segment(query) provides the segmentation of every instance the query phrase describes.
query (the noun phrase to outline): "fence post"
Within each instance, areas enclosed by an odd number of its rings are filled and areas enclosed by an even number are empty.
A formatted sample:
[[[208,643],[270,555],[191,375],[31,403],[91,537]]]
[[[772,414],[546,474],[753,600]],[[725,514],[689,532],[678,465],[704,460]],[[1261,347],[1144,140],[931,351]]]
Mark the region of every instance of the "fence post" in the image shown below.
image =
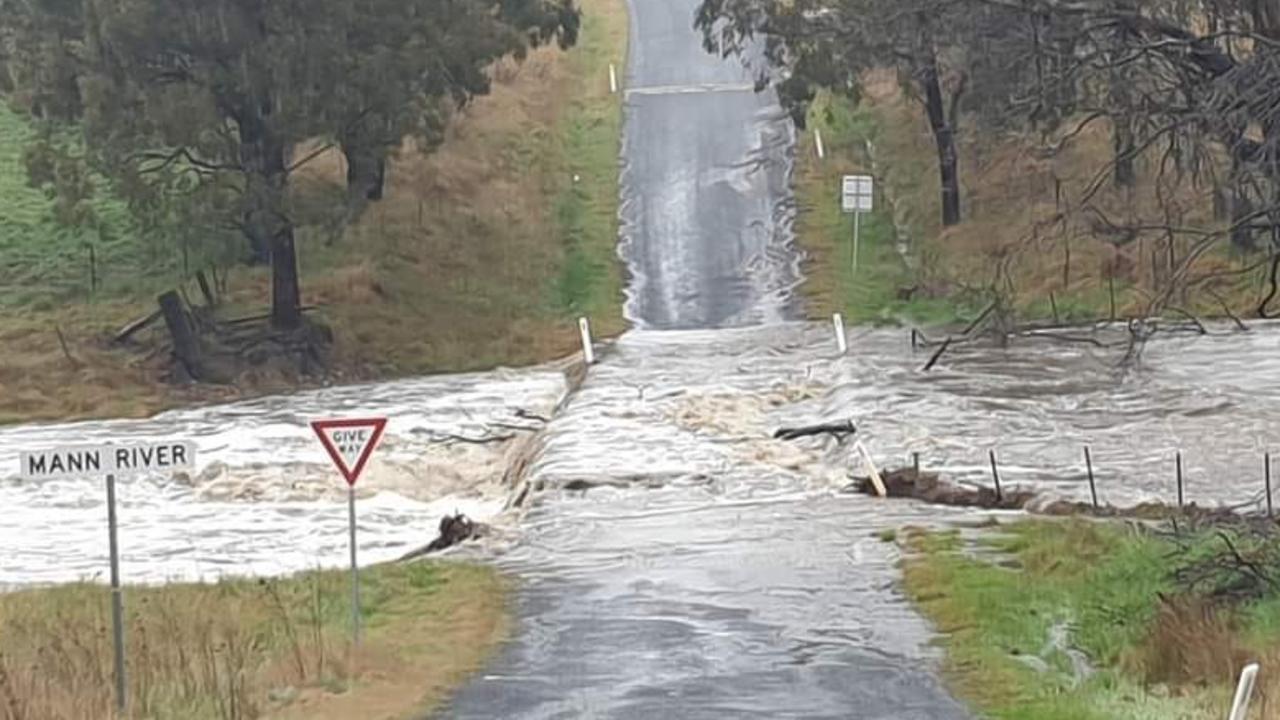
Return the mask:
[[[1180,450],[1176,452],[1176,471],[1177,493],[1177,504],[1179,509],[1182,509],[1184,504],[1184,486],[1183,469],[1182,454]]]
[[[1271,476],[1271,465],[1270,454],[1268,451],[1264,456],[1265,469],[1264,473],[1265,477],[1266,498],[1267,516],[1269,519],[1273,517],[1272,487]]]
[[[995,450],[990,448],[989,452],[989,456],[995,489],[996,499],[997,503],[1002,502],[1002,494]]]
[[[1098,503],[1094,473],[1091,458],[1091,450],[1087,444],[1084,449],[1093,509],[1098,509]]]

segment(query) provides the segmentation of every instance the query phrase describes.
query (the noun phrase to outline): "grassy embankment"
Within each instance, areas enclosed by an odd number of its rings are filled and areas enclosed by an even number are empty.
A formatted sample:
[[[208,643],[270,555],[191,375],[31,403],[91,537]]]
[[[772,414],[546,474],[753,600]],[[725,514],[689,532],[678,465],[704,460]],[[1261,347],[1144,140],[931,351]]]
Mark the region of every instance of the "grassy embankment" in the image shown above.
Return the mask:
[[[625,4],[620,0],[586,0],[579,45],[565,53],[549,47],[533,53],[522,63],[504,62],[493,68],[493,92],[465,109],[438,152],[426,158],[407,148],[390,167],[386,196],[336,239],[320,222],[300,228],[298,243],[305,303],[323,306],[318,315],[333,327],[337,339],[333,380],[364,380],[532,363],[568,355],[576,346],[576,316],[588,315],[598,336],[621,331],[621,271],[616,254],[621,97],[609,93],[607,64],[623,68],[627,37]],[[27,186],[20,154],[32,131],[12,113],[0,111],[0,422],[77,417],[136,416],[173,406],[291,389],[291,380],[267,374],[242,378],[237,387],[178,388],[160,383],[165,339],[162,330],[146,331],[133,349],[112,349],[105,340],[126,322],[151,311],[157,291],[179,283],[179,247],[142,247],[119,203],[101,200],[111,237],[96,243],[100,290],[90,298],[85,237],[60,231],[52,221],[50,200]],[[331,152],[303,168],[293,181],[297,205],[331,217],[344,174],[340,156]],[[262,269],[236,268],[229,274],[228,314],[259,313],[267,301],[269,282]]]
[[[328,719],[422,717],[469,673],[476,670],[507,632],[503,579],[492,569],[451,564],[412,563],[369,567],[362,571],[362,613],[364,633],[359,650],[351,647],[348,574],[343,571],[310,572],[283,579],[125,588],[126,642],[130,705],[126,717],[246,720],[258,717]],[[0,720],[98,720],[115,716],[108,590],[98,585],[76,584],[0,595]]]
[[[953,532],[906,532],[905,586],[908,593],[944,635],[946,679],[957,695],[991,718],[1050,720],[1217,718],[1227,715],[1236,676],[1247,661],[1260,661],[1263,667],[1250,718],[1280,718],[1280,621],[1280,591],[1273,587],[1250,600],[1213,600],[1173,579],[1176,570],[1225,548],[1215,533],[1183,535],[1184,549],[1176,553],[1172,540],[1121,526],[1078,521],[1024,521],[980,535],[976,543]],[[1080,672],[1070,653],[1082,652],[1096,672]]]
[[[1072,321],[1110,317],[1113,283],[1117,316],[1142,313],[1156,290],[1167,285],[1170,257],[1164,238],[1149,235],[1130,240],[1101,233],[1091,214],[1080,209],[1079,200],[1111,156],[1107,128],[1099,123],[1085,130],[1054,159],[1043,156],[1038,139],[1012,134],[985,136],[966,123],[959,136],[964,223],[949,229],[940,224],[936,150],[919,104],[904,97],[893,80],[873,74],[861,105],[823,95],[810,111],[810,126],[820,130],[828,151],[826,160],[817,160],[812,129],[803,135],[796,184],[802,210],[798,222],[799,242],[809,255],[807,292],[811,313],[818,318],[839,310],[855,321],[935,324],[970,318],[988,303],[992,286],[1000,287],[1018,318],[1051,318]],[[1265,268],[1235,276],[1208,278],[1213,272],[1244,268],[1259,260],[1228,248],[1224,245],[1200,261],[1190,277],[1203,279],[1173,303],[1196,314],[1223,315],[1222,301],[1241,317],[1250,315],[1265,292]],[[874,172],[879,183],[878,208],[864,229],[857,277],[849,273],[850,218],[839,213],[839,177],[848,172]],[[1128,191],[1106,183],[1093,202],[1119,221],[1142,219],[1157,225],[1164,220],[1158,208],[1153,155],[1138,161],[1138,186]],[[1166,190],[1175,201],[1179,225],[1216,227],[1208,188]],[[894,249],[895,229],[909,239],[906,262]],[[1179,240],[1173,251],[1177,262],[1186,256],[1190,241]],[[873,163],[865,148],[868,140],[875,148]],[[998,278],[996,269],[1004,266],[1008,275]]]

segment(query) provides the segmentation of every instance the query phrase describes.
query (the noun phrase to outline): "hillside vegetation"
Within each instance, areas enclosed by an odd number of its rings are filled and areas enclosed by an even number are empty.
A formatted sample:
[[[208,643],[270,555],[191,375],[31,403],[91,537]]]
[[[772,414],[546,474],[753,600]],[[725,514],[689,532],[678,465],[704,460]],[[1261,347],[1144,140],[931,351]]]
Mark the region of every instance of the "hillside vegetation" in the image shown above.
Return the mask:
[[[37,130],[13,112],[0,112],[0,401],[0,423],[37,419],[140,416],[171,406],[289,390],[302,384],[379,379],[530,363],[566,356],[576,347],[576,317],[588,315],[598,336],[621,331],[621,274],[616,257],[617,177],[621,100],[609,92],[607,64],[624,65],[627,13],[622,0],[584,0],[577,44],[565,51],[550,46],[533,50],[521,61],[502,59],[488,69],[493,87],[452,116],[432,154],[417,152],[418,139],[406,139],[388,161],[383,199],[370,203],[347,225],[347,159],[335,149],[322,153],[297,169],[290,187],[290,212],[297,220],[296,244],[304,307],[333,331],[332,353],[323,374],[303,378],[270,362],[237,377],[235,383],[191,385],[174,375],[164,323],[156,323],[121,346],[109,341],[125,324],[153,312],[158,291],[180,286],[193,305],[201,304],[199,289],[183,267],[183,246],[175,234],[141,232],[107,180],[95,179],[96,230],[71,230],[53,220],[59,199],[29,186],[23,156]],[[210,282],[221,297],[220,318],[261,315],[271,294],[271,268],[223,262]],[[93,245],[96,289],[90,279],[88,246]],[[294,149],[295,158],[309,157],[315,144]]]
[[[913,323],[926,326],[972,319],[997,295],[1007,299],[1012,319],[1075,322],[1143,316],[1156,296],[1168,289],[1171,251],[1176,263],[1194,249],[1195,241],[1142,238],[1118,244],[1113,235],[1100,231],[1094,211],[1071,205],[1097,178],[1097,168],[1107,166],[1111,149],[1104,128],[1096,127],[1072,139],[1067,149],[1052,159],[1041,158],[1041,141],[1030,136],[983,134],[977,127],[961,134],[959,142],[967,220],[951,228],[941,225],[936,155],[928,142],[928,126],[917,103],[905,98],[891,78],[880,74],[859,104],[830,94],[821,96],[811,108],[810,126],[823,137],[827,159],[817,159],[813,131],[803,136],[798,176],[799,238],[808,256],[806,291],[814,317],[841,311],[854,321]],[[1247,250],[1222,242],[1197,258],[1192,275],[1176,289],[1170,315],[1253,317],[1269,290],[1269,254],[1262,248]],[[874,173],[879,185],[877,211],[863,218],[858,273],[851,272],[851,218],[839,210],[839,176],[849,173]],[[1133,189],[1103,185],[1093,200],[1137,220],[1158,212],[1153,166],[1159,158],[1143,156],[1137,164],[1141,182]],[[1182,191],[1179,201],[1189,221],[1222,230],[1229,223],[1215,219],[1212,190]]]
[[[799,175],[801,243],[809,254],[814,314],[842,310],[853,319],[931,322],[972,317],[990,307],[990,328],[1007,331],[1032,318],[1057,320],[1175,318],[1192,322],[1198,316],[1270,317],[1280,279],[1280,126],[1273,117],[1280,100],[1280,6],[1273,2],[1025,2],[902,0],[703,0],[696,19],[708,46],[749,57],[762,37],[778,93],[798,123],[808,127]],[[840,175],[853,170],[872,173],[880,180],[879,210],[867,219],[866,246],[854,271],[849,222],[837,209]],[[1136,344],[1159,329],[1145,320],[1130,325]],[[832,153],[824,160],[815,157],[819,130]]]

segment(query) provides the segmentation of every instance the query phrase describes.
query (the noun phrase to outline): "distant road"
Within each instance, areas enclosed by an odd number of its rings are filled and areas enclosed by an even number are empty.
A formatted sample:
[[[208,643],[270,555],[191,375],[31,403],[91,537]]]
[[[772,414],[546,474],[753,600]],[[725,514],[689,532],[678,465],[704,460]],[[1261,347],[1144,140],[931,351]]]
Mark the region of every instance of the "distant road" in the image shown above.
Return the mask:
[[[791,291],[799,279],[797,254],[791,249],[793,207],[789,185],[795,134],[772,90],[754,93],[753,74],[736,59],[722,60],[705,52],[693,23],[697,0],[632,0],[631,55],[628,69],[623,157],[623,252],[632,276],[626,314],[640,326],[653,329],[727,327],[793,319],[799,312]]]

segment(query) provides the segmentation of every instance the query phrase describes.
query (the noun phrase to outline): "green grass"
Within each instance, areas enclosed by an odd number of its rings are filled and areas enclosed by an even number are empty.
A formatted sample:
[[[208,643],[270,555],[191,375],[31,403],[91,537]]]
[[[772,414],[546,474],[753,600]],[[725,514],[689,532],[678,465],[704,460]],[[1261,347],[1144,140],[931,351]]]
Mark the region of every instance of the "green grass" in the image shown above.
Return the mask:
[[[357,650],[350,645],[349,575],[344,571],[322,571],[269,580],[232,579],[216,583],[124,588],[130,718],[254,718],[277,713],[315,718],[352,717],[345,705],[373,701],[366,717],[400,716],[426,710],[479,665],[505,632],[505,582],[490,568],[458,564],[416,563],[369,566],[361,571],[363,641]],[[101,585],[78,583],[0,595],[0,636],[6,640],[0,658],[0,718],[107,718],[113,697],[108,590]],[[288,707],[295,699],[306,696],[305,708]]]
[[[156,256],[162,250],[145,246],[133,231],[127,208],[112,196],[101,179],[96,179],[97,191],[93,206],[101,224],[101,232],[63,228],[55,221],[53,201],[42,190],[29,185],[22,155],[37,133],[26,120],[0,103],[0,306],[22,306],[53,307],[56,302],[69,299],[84,300],[90,297],[90,258],[88,246],[92,245],[95,253],[100,296],[119,296],[134,292],[140,277],[153,274],[156,267],[172,267],[171,259]]]
[[[913,534],[908,544],[916,553],[905,561],[905,585],[909,594],[945,635],[947,679],[959,696],[990,717],[1010,719],[1192,717],[1196,712],[1195,691],[1181,703],[1142,691],[1142,680],[1125,673],[1126,660],[1148,636],[1158,605],[1157,593],[1171,593],[1170,573],[1177,561],[1166,542],[1115,527],[1081,521],[1064,522],[1032,521],[1008,526],[981,541],[988,554],[963,553],[957,533]],[[1053,627],[1064,623],[1069,628],[1069,645],[1086,653],[1099,672],[1077,685],[1067,656],[1047,644]],[[1034,669],[1018,658],[1035,657],[1052,668],[1047,673]],[[994,562],[991,552],[1016,566]]]
[[[810,139],[806,140],[795,191],[802,209],[798,224],[799,243],[808,255],[806,290],[812,317],[819,318],[838,311],[851,323],[902,323],[931,325],[955,322],[971,309],[970,304],[947,298],[930,298],[897,248],[894,219],[885,202],[885,177],[879,177],[875,211],[861,216],[856,271],[853,264],[853,217],[841,211],[839,199],[840,177],[845,174],[870,172],[867,161],[866,141],[875,142],[879,131],[874,115],[845,98],[822,93],[809,110],[809,129],[821,131],[826,151],[825,161],[815,158]]]
[[[598,12],[584,12],[581,41],[572,58],[573,75],[588,80],[595,89],[575,97],[561,127],[569,174],[572,179],[560,192],[555,203],[555,224],[564,244],[564,261],[554,287],[555,307],[567,316],[587,315],[600,332],[611,333],[621,330],[622,277],[616,250],[618,236],[619,162],[622,113],[620,95],[608,94],[602,72],[612,62],[620,78],[625,77],[626,36],[625,9],[600,3]]]

